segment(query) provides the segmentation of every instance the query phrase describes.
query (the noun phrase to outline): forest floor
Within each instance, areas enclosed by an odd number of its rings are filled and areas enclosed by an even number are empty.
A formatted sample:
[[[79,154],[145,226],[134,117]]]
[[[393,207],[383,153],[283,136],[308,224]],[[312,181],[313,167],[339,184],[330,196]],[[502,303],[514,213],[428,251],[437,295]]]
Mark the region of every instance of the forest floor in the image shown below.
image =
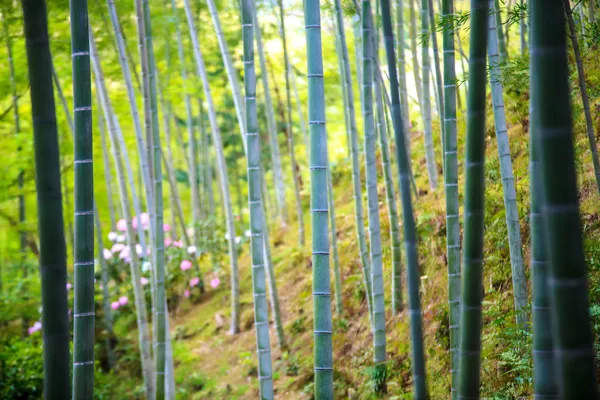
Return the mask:
[[[172,317],[171,328],[173,342],[178,399],[258,399],[258,388],[253,320],[251,270],[248,250],[239,259],[241,290],[241,333],[234,336],[228,334],[230,300],[228,285],[222,285],[196,300],[183,302]],[[482,366],[482,397],[489,399],[531,398],[532,379],[531,334],[515,325],[509,255],[500,174],[492,118],[488,118],[486,177],[486,227],[484,275],[484,312]],[[333,169],[338,242],[343,283],[343,312],[338,314],[334,308],[333,335],[336,398],[373,399],[370,375],[372,363],[372,340],[359,260],[349,166],[341,165]],[[415,203],[421,273],[421,287],[428,383],[432,400],[449,398],[450,378],[448,342],[447,272],[445,254],[445,203],[442,186],[430,192],[424,163],[423,136],[417,133],[413,137],[413,160],[423,160],[413,166],[420,194]],[[283,352],[278,348],[275,331],[270,329],[276,397],[282,399],[311,399],[313,375],[311,271],[310,246],[298,247],[297,222],[293,221],[286,227],[272,228],[273,254],[288,350]],[[389,361],[388,399],[411,399],[411,369],[408,313],[404,312],[391,316],[391,248],[389,244],[389,223],[382,178],[379,190],[384,256],[387,349]],[[581,197],[581,210],[590,278],[593,323],[596,338],[600,326],[600,289],[596,283],[600,280],[600,236],[598,232],[600,201],[595,185],[587,138],[582,131],[575,134]],[[529,193],[527,133],[523,128],[528,123],[514,112],[509,119],[511,144],[523,243],[523,257],[529,265],[529,235],[528,231]],[[464,119],[459,129],[459,153],[464,154]],[[305,207],[307,243],[310,243],[310,213]],[[461,192],[464,186],[462,159],[459,163]],[[310,201],[307,190],[303,193],[305,205]],[[132,381],[123,384],[131,387]]]

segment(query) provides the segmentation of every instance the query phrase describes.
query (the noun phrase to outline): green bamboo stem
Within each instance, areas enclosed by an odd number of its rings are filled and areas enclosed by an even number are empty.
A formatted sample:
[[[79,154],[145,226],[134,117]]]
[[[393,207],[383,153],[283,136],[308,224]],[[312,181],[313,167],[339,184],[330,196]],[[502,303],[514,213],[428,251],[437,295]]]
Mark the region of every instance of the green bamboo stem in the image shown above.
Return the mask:
[[[488,57],[490,69],[490,82],[497,144],[504,199],[505,215],[507,227],[512,277],[514,303],[517,325],[523,329],[527,329],[528,325],[527,309],[528,305],[528,296],[525,269],[522,254],[522,244],[520,232],[520,225],[515,185],[506,120],[503,96],[503,87],[501,80],[500,60],[497,32],[496,19],[494,13],[490,13],[488,25]],[[490,11],[495,11],[493,0],[489,0]]]
[[[138,107],[131,74],[131,70],[135,71],[135,67],[130,69],[129,63],[130,57],[128,58],[126,42],[119,20],[114,0],[107,0],[111,24],[114,30],[119,61],[127,92],[129,105],[134,127],[134,131],[136,136],[136,142],[143,184],[145,198],[148,210],[151,210],[153,204],[151,174],[148,156],[145,150],[145,142],[141,125]],[[152,238],[153,231],[149,232]],[[138,224],[138,232],[140,229],[140,224]]]
[[[417,7],[415,4],[415,0],[409,0],[410,21],[409,34],[411,41],[410,47],[411,47],[413,70],[414,77],[417,94],[418,105],[422,112],[423,105],[422,100],[423,99],[422,90],[423,86],[421,78],[420,68],[417,49],[417,40],[418,36],[417,31],[417,20],[415,8]]]
[[[376,28],[374,27],[370,0],[362,0],[363,81],[363,119],[366,178],[370,247],[372,294],[373,298],[373,339],[375,368],[385,378],[376,381],[375,393],[386,393],[386,351],[385,314],[382,263],[382,249],[380,227],[379,204],[377,189],[376,149],[376,137],[373,107],[374,54],[373,49],[374,42],[372,33]]]
[[[132,218],[129,200],[129,190],[131,190],[135,210],[135,187],[132,181],[131,169],[119,122],[113,110],[108,94],[93,37],[90,31],[90,55],[97,91],[108,128],[115,168],[117,173],[117,181],[120,194],[122,215],[127,223],[126,233],[131,256],[130,269],[135,302],[138,333],[143,378],[147,397],[154,398],[153,371],[150,340],[144,291],[141,282],[140,266],[135,247],[135,232],[132,225]]]
[[[343,314],[342,280],[337,242],[337,233],[335,213],[335,204],[331,172],[331,165],[328,170],[327,182],[328,186],[328,200],[330,227],[331,247],[334,269],[334,277],[335,299],[336,313],[338,316]]]
[[[569,34],[571,41],[576,62],[578,75],[578,83],[581,94],[582,103],[586,122],[586,130],[590,146],[596,183],[596,184],[600,192],[600,163],[594,129],[594,123],[590,107],[590,103],[587,91],[587,87],[585,77],[585,73],[575,26],[569,1],[567,0],[563,0],[564,7],[569,28]]]
[[[533,390],[535,399],[559,399],[558,390],[558,384],[556,380],[556,355],[553,350],[553,339],[552,335],[550,294],[548,280],[549,276],[548,253],[544,239],[544,223],[542,215],[543,199],[542,176],[539,143],[537,139],[537,127],[534,120],[530,118],[529,135],[529,156],[530,190],[531,196],[530,205],[530,260],[532,288],[533,354]],[[535,107],[530,103],[530,115],[533,116]]]
[[[549,265],[548,284],[551,303],[551,314],[554,354],[556,358],[555,379],[558,384],[560,399],[598,399],[594,349],[590,323],[587,275],[579,215],[577,180],[574,158],[572,122],[564,8],[560,0],[547,1],[529,0],[529,7],[531,22],[531,102],[533,109],[531,120],[534,127],[535,140],[539,146],[542,181],[542,214]]]
[[[292,73],[287,46],[283,0],[277,0],[280,14],[278,19],[279,25],[279,29],[283,47],[285,68],[286,94],[286,135],[288,143],[288,148],[290,155],[290,161],[293,175],[295,203],[299,228],[299,245],[304,248],[305,238],[304,219],[300,194],[299,167],[296,159],[293,127],[291,93],[290,80],[292,80]]]
[[[254,0],[243,0],[241,4],[242,8],[242,21],[243,51],[245,98],[246,135],[248,187],[248,203],[250,211],[251,250],[255,324],[258,362],[258,376],[261,399],[274,399],[273,388],[269,327],[264,244],[263,230],[265,223],[261,188],[260,145],[256,102],[256,79],[254,57]]]
[[[502,19],[502,11],[500,7],[500,0],[494,0],[495,16],[497,29],[498,43],[500,60],[502,61],[507,58],[507,53],[506,42],[504,32],[502,28],[503,24]]]
[[[64,237],[58,140],[51,70],[47,67],[51,62],[48,32],[46,5],[44,0],[22,0],[24,34],[26,43],[33,127],[36,181],[38,227],[40,251],[39,259],[40,265],[42,296],[42,330],[44,341],[43,351],[44,367],[44,398],[48,400],[69,397],[70,389],[69,323],[66,287],[67,280],[66,259],[66,246]]]
[[[70,4],[72,65],[73,71],[74,135],[74,169],[75,236],[74,259],[74,316],[73,389],[73,399],[88,399],[93,396],[94,384],[94,338],[95,334],[94,273],[94,230],[93,155],[91,77],[89,53],[88,20],[87,0],[73,0]]]
[[[396,17],[395,24],[397,41],[396,39],[396,56],[397,56],[400,97],[402,112],[403,130],[406,134],[406,143],[408,154],[411,154],[410,131],[411,127],[409,105],[409,100],[406,75],[405,54],[406,44],[404,20],[404,0],[395,0],[395,5]]]
[[[411,176],[407,153],[403,127],[396,69],[396,59],[394,49],[394,37],[392,28],[390,5],[390,0],[381,0],[381,11],[390,85],[391,108],[395,140],[396,160],[398,167],[399,186],[402,204],[405,252],[407,260],[407,281],[412,351],[413,397],[419,400],[428,398],[425,368],[425,362],[423,346],[422,322],[419,287],[420,283],[417,248],[416,230],[411,195]]]
[[[108,205],[111,229],[115,229],[113,228],[116,227],[116,219],[114,207],[113,202],[112,179],[109,155],[106,139],[104,134],[100,134],[101,139],[102,153],[104,169],[105,187]],[[102,133],[105,128],[105,124],[103,116],[101,112],[98,113],[99,128]]]
[[[451,369],[451,399],[455,400],[458,398],[459,327],[461,271],[460,248],[460,226],[459,203],[458,171],[457,136],[456,103],[457,95],[455,65],[454,23],[444,25],[443,32],[444,78],[445,103],[444,118],[445,132],[444,171],[446,203],[446,248],[448,264],[448,291]],[[445,19],[454,14],[454,0],[442,0],[442,14]]]
[[[341,0],[334,0],[335,12],[335,17],[337,33],[340,39],[343,67],[343,79],[346,90],[349,119],[350,143],[351,154],[353,191],[355,218],[361,263],[370,319],[372,315],[372,300],[373,302],[371,279],[371,264],[368,253],[365,230],[365,218],[363,208],[362,183],[361,184],[359,144],[352,79],[342,13]],[[362,99],[363,93],[361,88],[361,97]],[[355,33],[355,37],[360,35]],[[361,99],[361,104],[365,103]]]
[[[140,56],[142,60],[142,72],[146,77],[143,81],[143,92],[148,92],[149,106],[144,103],[145,115],[149,110],[151,115],[152,151],[148,156],[149,163],[152,168],[151,175],[153,179],[152,191],[154,196],[152,204],[154,210],[151,209],[151,217],[154,221],[153,234],[154,232],[153,271],[155,293],[154,314],[154,326],[156,324],[154,356],[155,360],[154,377],[156,390],[155,395],[157,400],[165,398],[166,344],[166,320],[167,316],[166,303],[165,278],[164,226],[162,174],[160,130],[158,121],[157,78],[157,72],[154,57],[149,0],[142,0],[144,20],[142,25],[138,24],[138,29],[144,32],[146,46]],[[147,73],[143,73],[146,67]],[[136,1],[136,6],[140,3]],[[144,99],[148,96],[144,95]]]
[[[429,27],[428,0],[421,0],[421,24],[422,46],[421,58],[422,74],[421,104],[424,133],[426,162],[429,184],[431,190],[436,190],[438,183],[438,174],[435,156],[434,143],[433,139],[430,94],[430,78],[431,74],[430,67],[429,40]]]
[[[188,159],[190,164],[189,173],[189,180],[191,195],[192,220],[194,228],[194,243],[197,247],[200,239],[200,232],[197,232],[197,225],[200,220],[201,201],[199,196],[198,155],[196,136],[193,125],[192,117],[191,97],[189,93],[187,81],[187,71],[180,24],[178,16],[178,11],[175,0],[171,0],[171,5],[173,16],[173,25],[175,26],[177,42],[177,51],[179,60],[182,91],[184,95],[184,100],[186,116],[186,125],[188,136]]]
[[[254,13],[255,22],[254,20],[255,27],[254,31],[261,72],[261,78],[263,86],[267,119],[267,123],[272,164],[272,168],[277,205],[278,215],[283,224],[287,221],[288,215],[283,174],[279,144],[277,132],[277,127],[267,71],[267,65],[260,26]]]
[[[239,287],[239,278],[237,260],[237,255],[235,247],[235,232],[227,168],[223,148],[223,144],[210,89],[204,61],[200,48],[189,0],[184,0],[184,6],[188,25],[193,46],[194,57],[198,76],[201,78],[210,123],[216,152],[217,164],[219,174],[221,191],[224,205],[227,230],[229,238],[229,253],[231,273],[231,292],[232,312],[230,333],[235,334],[239,333],[240,310]]]
[[[341,40],[338,31],[335,27],[331,26],[329,28],[329,32],[335,35],[335,42],[336,52],[338,64],[338,72],[339,76],[342,95],[342,99],[344,115],[344,124],[346,136],[346,142],[348,154],[348,158],[352,157],[351,156],[351,148],[349,113],[348,107],[347,92],[347,88],[345,83],[344,74],[344,67],[342,59]],[[332,20],[334,25],[336,24],[335,19],[334,13],[332,13]]]
[[[444,151],[445,141],[444,142],[445,128],[442,120],[444,111],[444,98],[442,76],[439,57],[439,48],[437,38],[437,30],[435,18],[435,14],[433,0],[428,0],[428,11],[429,15],[433,54],[434,56],[435,82],[434,80],[437,97],[438,112],[440,119],[440,126],[442,141],[442,151]]]
[[[214,0],[207,0],[207,4],[216,35],[221,54],[225,68],[227,77],[233,93],[233,99],[241,134],[243,137],[247,133],[246,126],[246,117],[237,72],[234,68],[229,50],[225,39],[223,33],[216,6]]]
[[[486,80],[486,55],[488,32],[488,22],[489,0],[471,0],[470,44],[469,65],[469,84],[465,171],[466,175],[464,217],[464,251],[460,306],[460,348],[458,398],[478,398],[480,388],[482,302],[484,214],[485,167],[485,136]]]
[[[396,193],[393,182],[394,178],[392,170],[390,154],[390,148],[388,140],[388,127],[385,114],[384,99],[385,84],[380,72],[379,48],[380,38],[380,30],[376,29],[372,38],[374,48],[373,55],[374,67],[377,72],[374,77],[373,83],[377,116],[376,124],[379,140],[386,195],[386,203],[388,210],[388,215],[390,222],[390,231],[392,259],[392,267],[391,271],[392,279],[392,314],[398,314],[403,308],[402,285],[401,244],[399,225],[398,211],[396,201]],[[406,126],[403,119],[403,128]],[[380,21],[382,17],[378,14]],[[410,159],[408,153],[406,158]]]
[[[390,224],[390,230],[392,261],[392,267],[391,271],[392,281],[392,314],[398,314],[403,308],[402,281],[401,240],[399,226],[399,220],[396,199],[396,192],[393,181],[393,176],[388,138],[388,129],[386,121],[380,80],[374,79],[374,86],[375,96],[377,111],[377,125],[379,133],[379,140],[386,193],[386,202],[388,209]]]
[[[276,334],[279,348],[283,351],[288,349],[283,326],[279,301],[279,296],[277,288],[277,284],[271,252],[270,237],[268,222],[267,206],[264,201],[262,205],[263,213],[263,244],[265,256],[265,261],[267,285],[269,290],[269,299],[271,306]],[[256,14],[254,14],[255,22],[256,24]],[[263,182],[264,180],[264,170],[263,173]]]
[[[102,303],[104,316],[103,321],[106,332],[106,348],[108,364],[108,369],[113,369],[116,364],[116,357],[112,343],[114,337],[113,324],[113,319],[112,310],[110,305],[109,280],[109,268],[103,255],[104,243],[98,210],[96,205],[94,202],[94,224],[97,243],[97,258],[99,261],[101,273],[102,287]],[[101,136],[105,136],[103,132]]]
[[[319,0],[306,0],[304,4],[304,15],[307,49],[307,75],[309,91],[310,163],[311,187],[311,214],[312,236],[314,336],[314,394],[316,400],[333,400],[333,379],[332,328],[330,282],[327,179],[328,160],[327,147],[327,134],[325,126],[325,106],[323,72],[323,61],[321,37],[321,15]]]

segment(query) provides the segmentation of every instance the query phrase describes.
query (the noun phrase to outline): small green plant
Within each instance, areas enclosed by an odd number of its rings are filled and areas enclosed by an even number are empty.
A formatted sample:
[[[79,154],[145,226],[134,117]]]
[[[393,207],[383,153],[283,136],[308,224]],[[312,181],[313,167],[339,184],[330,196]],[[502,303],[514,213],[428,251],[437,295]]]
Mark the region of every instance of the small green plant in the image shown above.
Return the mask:
[[[301,333],[305,331],[306,329],[305,320],[307,319],[304,317],[300,317],[293,322],[290,328],[291,333],[296,335]]]
[[[374,393],[379,394],[383,394],[387,393],[387,382],[388,374],[387,363],[383,362],[376,365],[370,369],[370,377],[373,388]]]

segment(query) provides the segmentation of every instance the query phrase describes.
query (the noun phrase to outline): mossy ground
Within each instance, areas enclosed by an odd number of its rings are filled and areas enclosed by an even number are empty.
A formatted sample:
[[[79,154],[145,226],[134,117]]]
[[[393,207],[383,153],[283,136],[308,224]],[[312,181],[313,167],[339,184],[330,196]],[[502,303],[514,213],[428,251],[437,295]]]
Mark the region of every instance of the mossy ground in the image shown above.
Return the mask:
[[[210,290],[202,298],[183,302],[172,317],[171,324],[176,372],[177,397],[183,399],[258,399],[249,254],[246,249],[240,259],[242,318],[240,335],[228,335],[229,293],[227,283]],[[486,172],[486,227],[484,275],[484,311],[482,365],[482,396],[491,399],[531,398],[531,334],[516,327],[514,319],[510,265],[500,174],[492,118],[488,117]],[[333,169],[338,242],[343,283],[343,313],[334,312],[334,350],[336,398],[374,399],[372,377],[372,340],[359,260],[349,164]],[[416,132],[413,137],[413,166],[420,194],[415,203],[421,273],[421,286],[428,382],[431,399],[448,399],[450,384],[444,198],[442,185],[435,191],[429,190],[424,162],[423,137]],[[310,247],[298,248],[297,223],[292,222],[286,227],[272,226],[273,254],[285,329],[289,350],[283,353],[278,349],[274,329],[271,329],[276,397],[282,399],[312,399],[312,312]],[[396,399],[412,399],[410,345],[407,313],[391,315],[391,248],[389,244],[389,225],[382,178],[379,189],[383,240],[387,320],[388,377],[387,394],[379,398]],[[590,272],[592,311],[600,299],[600,293],[594,284],[600,279],[599,195],[596,189],[587,139],[581,125],[576,124],[576,145],[581,197],[581,210]],[[527,116],[520,101],[507,96],[511,145],[522,234],[524,258],[529,265],[529,238],[528,227],[529,197]],[[117,370],[116,374],[128,373],[132,380],[119,380],[122,393],[140,392],[141,383],[132,371]],[[309,196],[307,191],[303,192],[308,240],[310,232]],[[459,153],[464,154],[464,118],[459,116]],[[464,185],[461,157],[459,167],[461,192]],[[438,132],[436,139],[439,166],[440,142]],[[133,343],[137,334],[130,330],[129,335]],[[125,329],[125,322],[116,328]]]

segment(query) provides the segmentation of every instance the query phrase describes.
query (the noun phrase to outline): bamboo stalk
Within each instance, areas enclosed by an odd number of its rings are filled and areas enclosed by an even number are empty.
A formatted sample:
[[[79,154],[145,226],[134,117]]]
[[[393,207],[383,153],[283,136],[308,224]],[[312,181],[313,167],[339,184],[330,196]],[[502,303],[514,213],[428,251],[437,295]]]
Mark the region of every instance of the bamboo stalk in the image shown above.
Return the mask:
[[[265,223],[265,217],[263,211],[260,145],[256,104],[256,81],[254,57],[254,0],[243,0],[241,4],[242,8],[242,23],[245,101],[247,163],[248,187],[248,203],[250,210],[251,251],[255,325],[256,334],[258,365],[258,375],[261,399],[274,399],[273,389],[268,310],[265,261],[264,240],[263,230]]]
[[[460,354],[459,369],[458,398],[478,398],[480,391],[482,300],[484,218],[485,180],[485,136],[486,80],[486,53],[488,36],[489,0],[471,0],[470,44],[469,65],[469,82],[467,134],[465,170],[466,175],[464,217],[464,252],[461,288],[460,335]]]
[[[107,124],[112,151],[120,194],[122,214],[126,222],[126,233],[131,256],[130,269],[135,303],[142,371],[147,398],[154,398],[153,371],[150,340],[144,292],[140,280],[141,276],[138,257],[135,247],[135,232],[132,225],[132,217],[129,202],[129,188],[131,191],[135,210],[135,188],[133,184],[130,164],[119,123],[110,103],[93,36],[90,31],[90,54],[92,66],[95,77],[96,88]],[[126,182],[126,173],[128,178]]]
[[[534,140],[539,147],[542,182],[542,213],[549,264],[548,285],[551,303],[552,334],[556,364],[554,377],[558,384],[560,399],[598,399],[594,349],[590,320],[587,275],[579,214],[577,180],[574,158],[572,122],[564,8],[560,0],[546,1],[530,0],[531,32],[531,102],[533,109],[531,120],[534,127]]]
[[[365,134],[364,140],[366,176],[366,185],[368,209],[371,268],[371,275],[373,303],[373,341],[375,370],[374,375],[382,378],[375,380],[375,393],[385,393],[387,389],[386,343],[382,256],[379,209],[377,186],[376,153],[375,155],[376,142],[375,123],[373,115],[373,100],[374,56],[373,47],[374,42],[373,35],[374,27],[370,0],[362,0],[363,58],[363,127]]]
[[[325,125],[325,116],[322,45],[321,40],[321,15],[319,0],[305,0],[304,17],[307,48],[307,74],[309,90],[310,163],[311,187],[311,205],[313,284],[314,340],[314,394],[316,400],[333,399],[333,382],[332,323],[331,308],[328,221],[327,171],[328,167],[327,136]]]
[[[74,159],[75,187],[74,192],[75,214],[74,279],[74,306],[73,399],[88,399],[93,396],[94,386],[94,339],[95,335],[94,272],[94,228],[93,153],[91,77],[89,53],[88,18],[87,0],[73,0],[70,4],[72,65],[73,71],[74,128]]]
[[[44,0],[21,0],[26,44],[32,113],[35,161],[38,225],[40,252],[39,258],[42,294],[42,320],[44,372],[43,390],[45,399],[69,398],[70,388],[69,323],[66,287],[67,280],[66,259],[66,246],[64,236],[58,139],[51,70],[47,67],[51,62],[48,31],[46,4]]]
[[[219,174],[221,190],[225,212],[225,216],[228,235],[230,265],[231,271],[231,295],[232,311],[230,332],[236,335],[239,331],[240,310],[239,287],[239,277],[235,244],[235,232],[227,168],[223,148],[223,143],[220,130],[217,119],[203,57],[201,53],[189,0],[184,0],[184,6],[189,30],[192,41],[194,57],[196,65],[197,73],[201,79],[208,110],[208,114],[212,132],[217,159],[217,165]]]
[[[449,24],[445,24],[443,29],[444,79],[445,103],[444,117],[445,132],[444,171],[446,204],[446,248],[448,264],[448,297],[450,342],[451,390],[451,400],[457,400],[458,394],[459,332],[461,271],[460,248],[460,224],[459,201],[458,174],[457,129],[456,108],[457,95],[455,65],[454,25],[451,19]],[[444,18],[451,18],[454,12],[454,0],[442,0],[442,13]]]

